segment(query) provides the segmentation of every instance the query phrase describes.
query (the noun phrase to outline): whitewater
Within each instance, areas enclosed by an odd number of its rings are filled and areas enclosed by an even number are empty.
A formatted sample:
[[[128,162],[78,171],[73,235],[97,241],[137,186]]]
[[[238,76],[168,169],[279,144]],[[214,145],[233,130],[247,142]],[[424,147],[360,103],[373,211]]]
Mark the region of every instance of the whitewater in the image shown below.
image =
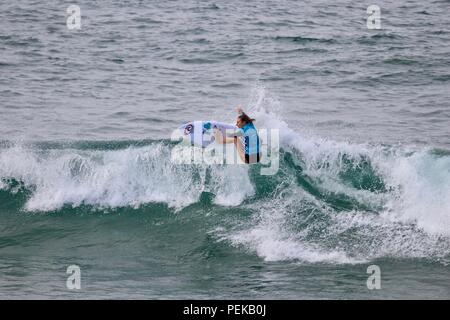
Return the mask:
[[[252,96],[249,110],[258,120],[259,128],[280,129],[281,153],[281,167],[274,176],[263,176],[256,166],[249,167],[240,165],[175,164],[171,158],[171,151],[177,144],[169,140],[130,142],[115,146],[113,142],[49,144],[3,143],[0,153],[0,167],[1,189],[7,199],[21,193],[27,196],[21,208],[22,214],[44,214],[87,205],[93,212],[124,207],[139,208],[153,203],[166,205],[174,215],[181,214],[195,204],[205,201],[201,195],[210,194],[211,200],[206,205],[212,209],[218,206],[225,208],[222,220],[235,219],[235,210],[251,211],[251,216],[244,220],[225,224],[209,231],[219,241],[225,241],[233,246],[244,247],[267,261],[293,260],[301,262],[360,263],[381,257],[412,258],[428,258],[448,264],[450,249],[450,154],[443,150],[397,146],[358,144],[323,139],[294,131],[273,112],[268,112],[266,108],[276,109],[276,102],[265,96],[265,89],[259,88]]]
[[[378,299],[449,299],[450,295],[450,129],[448,1],[379,2],[381,29],[368,28],[368,4],[355,1],[210,1],[76,1],[81,10],[81,29],[67,28],[68,3],[59,0],[0,2],[0,257],[0,299]],[[190,121],[209,120],[235,124],[237,106],[242,106],[260,130],[278,133],[278,149],[253,166],[175,160],[193,151],[172,137],[173,130]],[[71,290],[66,286],[68,268],[76,266],[81,269],[81,290]],[[366,283],[374,267],[381,271],[381,289],[371,290]]]

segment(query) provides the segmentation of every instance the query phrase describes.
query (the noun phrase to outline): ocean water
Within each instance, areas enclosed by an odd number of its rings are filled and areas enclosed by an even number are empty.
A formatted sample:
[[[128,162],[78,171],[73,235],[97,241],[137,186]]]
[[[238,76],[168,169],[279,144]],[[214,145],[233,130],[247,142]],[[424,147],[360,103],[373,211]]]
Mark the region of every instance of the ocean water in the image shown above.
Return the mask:
[[[133,0],[73,1],[81,10],[81,29],[70,30],[66,24],[68,2],[19,0],[0,2],[0,298],[129,299],[450,299],[450,58],[449,1],[377,1],[381,11],[381,29],[367,29],[367,8],[372,2],[350,1],[143,1]],[[170,139],[172,131],[184,122],[206,119],[235,123],[234,107],[241,104],[260,128],[280,130],[279,170],[273,175],[261,175],[262,164],[248,166],[174,163],[173,152],[179,146]],[[80,267],[81,289],[67,288],[68,266]],[[368,289],[368,266],[379,266],[381,289]]]

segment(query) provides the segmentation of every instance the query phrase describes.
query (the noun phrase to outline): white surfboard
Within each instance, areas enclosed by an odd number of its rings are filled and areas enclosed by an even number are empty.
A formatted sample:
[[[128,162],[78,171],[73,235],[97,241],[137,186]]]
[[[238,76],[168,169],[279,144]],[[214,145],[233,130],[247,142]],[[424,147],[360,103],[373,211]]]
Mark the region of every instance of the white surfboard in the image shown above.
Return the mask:
[[[231,132],[238,129],[236,125],[215,121],[193,121],[182,125],[178,129],[180,132],[180,134],[183,138],[183,140],[191,145],[193,145],[205,148],[209,145],[215,141],[214,130],[220,130],[225,137],[225,132]]]

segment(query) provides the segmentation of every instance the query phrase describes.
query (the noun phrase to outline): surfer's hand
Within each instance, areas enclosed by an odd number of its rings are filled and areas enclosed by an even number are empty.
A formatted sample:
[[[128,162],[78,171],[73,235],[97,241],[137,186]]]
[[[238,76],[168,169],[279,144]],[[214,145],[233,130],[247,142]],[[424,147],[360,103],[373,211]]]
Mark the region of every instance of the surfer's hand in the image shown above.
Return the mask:
[[[244,113],[242,108],[239,106],[236,108],[236,112],[239,114],[240,114]]]
[[[221,133],[221,131],[216,128],[215,128],[213,132],[214,132],[214,137],[216,142],[223,144],[224,143],[224,139]]]

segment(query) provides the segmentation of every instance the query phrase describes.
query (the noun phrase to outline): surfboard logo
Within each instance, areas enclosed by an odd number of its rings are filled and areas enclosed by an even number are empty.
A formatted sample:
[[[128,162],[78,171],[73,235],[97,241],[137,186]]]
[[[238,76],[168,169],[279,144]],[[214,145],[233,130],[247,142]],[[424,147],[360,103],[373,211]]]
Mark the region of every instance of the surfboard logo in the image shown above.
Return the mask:
[[[194,129],[194,125],[192,124],[190,124],[186,126],[184,130],[184,134],[187,135],[191,134],[192,133]]]
[[[203,128],[202,133],[204,134],[209,130],[211,129],[211,124],[210,122],[206,122],[203,124]]]

